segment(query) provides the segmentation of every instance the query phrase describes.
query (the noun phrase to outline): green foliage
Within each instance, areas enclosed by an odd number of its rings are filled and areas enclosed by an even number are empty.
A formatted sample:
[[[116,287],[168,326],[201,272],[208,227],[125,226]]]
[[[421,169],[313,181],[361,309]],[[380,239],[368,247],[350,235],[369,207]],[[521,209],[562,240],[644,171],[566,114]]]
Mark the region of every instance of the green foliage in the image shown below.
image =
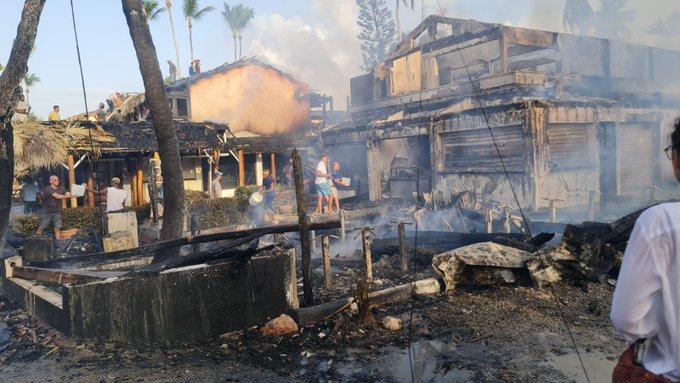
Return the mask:
[[[142,2],[144,13],[148,23],[150,21],[156,20],[159,15],[160,14],[167,11],[167,7],[159,7],[158,2],[150,0],[143,0]]]
[[[102,219],[103,209],[95,208],[88,208],[81,207],[72,209],[62,209],[63,229],[68,229],[77,228],[86,231],[93,227],[100,235],[102,232]],[[27,235],[31,235],[35,233],[38,227],[39,217],[29,216],[19,216],[13,219],[13,229],[17,232]],[[150,214],[150,205],[146,204],[140,207],[136,207],[126,210],[134,211],[136,215],[138,224],[148,221]]]
[[[258,190],[259,190],[259,186],[255,185],[252,185],[248,186],[238,187],[235,191],[235,196],[238,197],[242,197],[249,198],[252,194]]]
[[[39,217],[29,216],[19,216],[14,218],[13,223],[13,230],[21,234],[30,235],[34,234],[37,230],[39,222]]]
[[[200,8],[198,0],[184,0],[183,5],[183,12],[186,19],[192,19],[198,21],[202,19],[205,15],[215,10],[214,6],[208,6],[202,9],[198,9]]]
[[[359,14],[357,23],[361,27],[361,31],[357,37],[362,41],[361,46],[363,61],[362,69],[366,71],[370,71],[378,64],[382,62],[395,43],[395,22],[392,13],[386,5],[386,0],[356,0],[359,7]]]
[[[245,223],[247,220],[247,213],[250,208],[246,197],[240,195],[240,197],[208,199],[200,199],[194,200],[188,211],[189,217],[194,216],[198,216],[198,229],[202,230],[207,228],[218,227],[234,224]]]

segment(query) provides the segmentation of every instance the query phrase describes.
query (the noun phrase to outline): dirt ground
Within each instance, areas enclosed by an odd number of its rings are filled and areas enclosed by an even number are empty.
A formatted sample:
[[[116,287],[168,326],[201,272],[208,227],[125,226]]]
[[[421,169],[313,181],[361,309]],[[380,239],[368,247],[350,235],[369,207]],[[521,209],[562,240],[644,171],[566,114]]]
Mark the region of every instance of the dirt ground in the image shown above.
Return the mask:
[[[610,283],[566,281],[552,289],[540,290],[530,285],[516,286],[462,286],[449,293],[417,298],[403,303],[379,307],[373,310],[377,324],[361,324],[356,315],[348,311],[313,326],[303,328],[293,337],[264,337],[254,328],[193,344],[134,347],[126,345],[68,340],[5,299],[0,297],[0,322],[7,322],[12,341],[0,356],[0,382],[392,382],[587,382],[577,354],[583,360],[590,382],[609,382],[616,359],[625,347],[613,331],[608,317],[613,287]],[[327,302],[340,297],[353,296],[363,263],[357,256],[333,259],[333,288],[327,291],[322,288],[321,261],[314,258],[316,303]],[[422,265],[404,276],[397,267],[398,257],[384,257],[374,265],[374,290],[435,276],[430,267]],[[387,315],[403,319],[404,327],[398,331],[387,331],[379,323]],[[0,326],[0,351],[3,346]]]

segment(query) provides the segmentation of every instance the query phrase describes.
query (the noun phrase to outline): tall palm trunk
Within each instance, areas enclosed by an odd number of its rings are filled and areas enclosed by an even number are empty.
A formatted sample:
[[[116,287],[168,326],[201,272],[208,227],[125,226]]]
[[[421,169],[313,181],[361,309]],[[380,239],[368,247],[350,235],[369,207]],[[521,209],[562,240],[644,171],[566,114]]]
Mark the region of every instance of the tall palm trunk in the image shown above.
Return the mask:
[[[148,25],[142,13],[142,5],[141,0],[122,0],[123,9],[136,53],[145,89],[146,100],[154,114],[153,122],[161,160],[161,169],[163,176],[163,184],[165,205],[163,226],[161,232],[161,239],[169,239],[181,237],[183,232],[184,212],[184,191],[181,162],[176,131],[172,119],[172,114],[168,103],[161,71],[157,56]]]
[[[27,63],[37,34],[37,30],[43,8],[46,0],[25,0],[21,18],[7,64],[0,76],[0,172],[4,176],[0,177],[0,243],[4,242],[5,235],[9,225],[9,218],[11,207],[11,201],[14,167],[13,129],[10,120],[18,99],[17,87],[28,71]]]
[[[171,5],[171,0],[166,0],[166,7],[168,12],[170,23],[173,40],[174,47],[176,52],[176,56],[177,68],[178,78],[182,78],[181,69],[182,65],[180,59],[179,50],[177,42],[172,13],[171,9],[172,3]]]
[[[238,37],[239,41],[239,60],[243,57],[242,52],[242,36],[240,32]]]
[[[234,51],[234,61],[236,61],[238,60],[237,55],[237,36],[238,36],[236,32],[233,33]]]
[[[400,2],[403,0],[396,0],[395,13],[396,30],[397,36],[398,41],[401,42],[402,38],[400,24]]]
[[[193,64],[194,58],[193,46],[192,35],[192,27],[193,27],[192,23],[192,19],[190,16],[187,21],[188,21],[189,36],[190,48],[191,63]]]

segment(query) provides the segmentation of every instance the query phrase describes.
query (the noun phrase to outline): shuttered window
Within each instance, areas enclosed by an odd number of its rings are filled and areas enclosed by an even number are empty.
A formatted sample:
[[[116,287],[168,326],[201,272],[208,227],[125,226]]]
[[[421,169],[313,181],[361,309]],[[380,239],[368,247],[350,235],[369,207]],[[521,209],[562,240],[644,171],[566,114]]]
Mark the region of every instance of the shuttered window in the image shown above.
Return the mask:
[[[637,124],[620,124],[618,131],[618,148],[617,158],[619,159],[617,171],[618,173],[619,194],[624,195],[628,194],[641,193],[646,187],[654,184],[654,131],[648,126]]]
[[[487,128],[467,130],[441,134],[444,153],[444,172],[459,172],[492,173],[502,172],[503,168],[489,131]],[[526,149],[521,125],[492,128],[494,135],[499,147],[500,154],[509,172],[525,172],[525,157]]]
[[[549,156],[549,166],[551,171],[572,170],[577,169],[590,168],[598,166],[596,154],[596,142],[594,125],[590,124],[550,124],[547,133]]]

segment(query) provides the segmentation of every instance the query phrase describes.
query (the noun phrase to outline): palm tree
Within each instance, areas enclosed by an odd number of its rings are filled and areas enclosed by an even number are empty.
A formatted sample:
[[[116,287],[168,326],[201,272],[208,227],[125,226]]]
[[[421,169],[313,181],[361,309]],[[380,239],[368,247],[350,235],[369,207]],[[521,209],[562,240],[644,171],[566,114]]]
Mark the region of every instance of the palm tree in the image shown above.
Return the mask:
[[[159,7],[159,5],[156,1],[150,0],[143,0],[142,3],[147,22],[151,21],[156,20],[159,15],[164,12],[168,10],[166,7]]]
[[[4,70],[4,67],[1,63],[0,66],[0,71]]]
[[[171,5],[171,0],[166,0],[166,8],[168,12],[173,40],[173,42],[176,53],[177,70],[178,78],[182,78],[181,72],[181,68],[179,50],[177,42],[173,19],[172,14],[171,8],[172,4]]]
[[[222,11],[223,18],[230,28],[232,32],[232,36],[234,41],[234,59],[235,61],[242,57],[242,31],[247,27],[249,23],[254,17],[254,10],[250,7],[244,7],[241,3],[231,7],[226,3],[224,3],[224,11]],[[237,55],[237,49],[236,40],[239,39],[239,49]]]
[[[27,103],[29,100],[29,96],[30,88],[35,85],[41,81],[40,77],[33,73],[29,74],[25,74],[24,79],[26,98]]]
[[[567,0],[565,6],[563,16],[563,28],[565,32],[585,34],[589,29],[593,16],[593,11],[588,1],[589,0]]]
[[[206,14],[211,12],[216,9],[212,6],[208,6],[204,8],[199,10],[198,0],[184,0],[183,7],[184,16],[187,21],[189,32],[190,46],[191,60],[192,64],[194,60],[193,49],[192,34],[193,20],[200,21]]]
[[[161,167],[163,179],[164,200],[167,206],[184,206],[184,190],[178,140],[175,127],[172,120],[172,113],[168,103],[159,63],[147,21],[142,14],[142,5],[140,0],[122,0],[123,8],[130,34],[136,54],[145,89],[146,101],[154,114],[153,123],[160,156],[162,160]],[[168,208],[164,213],[164,220],[161,231],[161,239],[169,239],[181,237],[183,232],[184,208]]]
[[[14,135],[13,128],[7,114],[12,112],[17,99],[15,97],[16,87],[27,72],[30,53],[36,38],[38,26],[46,0],[25,0],[16,36],[12,45],[6,67],[0,76],[0,173],[4,175],[0,180],[0,238],[4,240],[9,224],[9,216],[11,208],[11,200],[14,169]]]
[[[594,13],[595,35],[610,39],[625,38],[630,35],[630,30],[628,26],[633,20],[636,11],[625,9],[629,0],[601,0],[600,9]]]
[[[408,4],[407,0],[396,0],[395,11],[396,30],[399,41],[402,39],[400,21],[400,2],[403,2],[404,6],[408,6]],[[410,6],[411,10],[413,10],[415,6],[415,0],[411,0],[410,2]]]

